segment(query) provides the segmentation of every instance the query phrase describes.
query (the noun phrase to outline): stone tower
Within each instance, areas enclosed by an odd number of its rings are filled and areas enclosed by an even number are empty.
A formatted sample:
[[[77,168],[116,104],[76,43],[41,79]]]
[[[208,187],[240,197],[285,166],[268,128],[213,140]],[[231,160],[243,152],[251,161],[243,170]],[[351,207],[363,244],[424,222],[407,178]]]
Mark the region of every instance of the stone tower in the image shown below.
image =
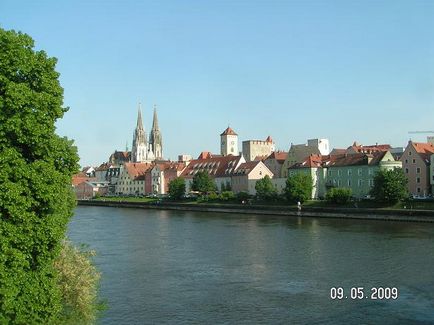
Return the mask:
[[[154,111],[152,129],[151,131],[149,140],[150,148],[153,152],[155,159],[163,159],[163,151],[162,136],[161,132],[159,128],[157,114],[156,110],[156,106],[154,104]]]
[[[231,129],[228,125],[228,128],[220,135],[221,139],[221,155],[225,156],[229,155],[238,156],[239,152],[238,151],[238,136],[233,129]]]
[[[148,149],[147,138],[145,130],[143,126],[141,110],[141,104],[139,103],[137,123],[136,128],[134,132],[132,146],[132,152],[131,156],[132,162],[143,162],[148,160]]]

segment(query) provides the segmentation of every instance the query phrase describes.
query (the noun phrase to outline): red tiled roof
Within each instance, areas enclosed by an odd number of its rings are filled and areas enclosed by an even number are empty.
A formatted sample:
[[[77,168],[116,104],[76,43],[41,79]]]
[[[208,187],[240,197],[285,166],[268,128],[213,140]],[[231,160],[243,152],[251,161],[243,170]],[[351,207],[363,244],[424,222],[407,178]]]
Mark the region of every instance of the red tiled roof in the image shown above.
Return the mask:
[[[359,143],[354,142],[353,145],[348,148],[348,149],[352,149],[356,152],[363,153],[371,153],[381,151],[387,151],[391,149],[391,146],[388,144],[380,144],[370,145],[366,146],[358,144]]]
[[[112,165],[108,163],[104,163],[102,164],[94,170],[97,171],[105,171],[109,169]]]
[[[208,159],[213,157],[213,154],[212,153],[207,151],[205,151],[201,152],[201,153],[197,159]]]
[[[237,135],[233,129],[229,127],[221,134],[221,136],[224,135]]]
[[[135,180],[139,180],[144,178],[145,173],[149,170],[155,165],[151,163],[126,163],[125,162],[124,167],[128,173],[131,179]]]
[[[270,137],[272,136],[268,136],[265,141],[268,142],[273,142],[272,138]]]
[[[276,152],[272,152],[266,159],[274,159],[279,162],[283,164],[286,159],[288,155],[288,152],[280,151],[274,151]]]
[[[234,171],[242,157],[240,156],[235,156],[229,155],[227,156],[213,157],[205,159],[198,159],[190,161],[189,165],[182,172],[181,176],[185,178],[192,178],[196,173],[200,171],[204,171],[208,172],[211,177],[230,177]]]
[[[431,155],[434,154],[434,145],[431,143],[425,143],[415,142],[411,142],[416,152],[420,155],[422,159],[427,160],[429,160]]]

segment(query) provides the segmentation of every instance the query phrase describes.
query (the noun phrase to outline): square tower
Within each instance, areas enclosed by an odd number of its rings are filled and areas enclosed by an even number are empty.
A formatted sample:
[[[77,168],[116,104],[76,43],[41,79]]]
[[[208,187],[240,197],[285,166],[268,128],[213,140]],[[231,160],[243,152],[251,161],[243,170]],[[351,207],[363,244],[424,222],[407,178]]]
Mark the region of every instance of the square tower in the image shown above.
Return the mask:
[[[229,127],[220,135],[221,139],[221,155],[225,156],[229,155],[238,156],[239,152],[238,151],[238,136],[235,132],[234,130]]]

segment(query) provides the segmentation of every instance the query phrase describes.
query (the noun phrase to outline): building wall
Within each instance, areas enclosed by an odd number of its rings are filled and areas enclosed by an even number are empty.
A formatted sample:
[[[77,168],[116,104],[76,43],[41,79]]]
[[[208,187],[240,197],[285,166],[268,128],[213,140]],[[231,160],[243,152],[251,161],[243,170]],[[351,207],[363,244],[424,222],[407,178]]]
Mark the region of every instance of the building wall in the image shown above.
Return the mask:
[[[126,170],[126,169],[122,168],[117,182],[115,188],[115,190],[117,194],[128,195],[144,195],[145,193],[145,181],[143,178],[139,180],[133,180],[130,176]]]
[[[409,144],[405,150],[401,158],[402,166],[404,172],[407,177],[408,181],[408,188],[409,192],[413,195],[422,196],[427,196],[430,192],[431,188],[430,177],[430,166],[424,162],[424,161],[416,151],[412,144]]]
[[[271,158],[263,161],[264,163],[267,167],[273,174],[274,176],[272,177],[277,178],[281,177],[281,174],[283,163],[279,163],[279,161],[275,159],[271,159]]]
[[[271,154],[275,149],[275,144],[272,142],[263,141],[259,140],[249,140],[247,141],[243,141],[242,144],[242,152],[244,157],[246,161],[252,161],[258,156],[267,156]]]
[[[320,154],[320,152],[317,146],[297,145],[292,145],[288,153],[288,155],[285,161],[282,166],[281,175],[283,177],[288,177],[288,168],[297,163],[300,163],[312,154]]]
[[[431,155],[430,160],[430,178],[431,190],[431,194],[433,194],[434,192],[434,155]]]

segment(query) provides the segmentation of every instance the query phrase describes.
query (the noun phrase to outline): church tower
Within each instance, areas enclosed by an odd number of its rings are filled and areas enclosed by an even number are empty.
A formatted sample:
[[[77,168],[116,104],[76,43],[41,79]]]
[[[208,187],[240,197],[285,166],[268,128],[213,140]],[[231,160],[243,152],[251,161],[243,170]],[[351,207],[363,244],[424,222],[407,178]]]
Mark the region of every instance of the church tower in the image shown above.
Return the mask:
[[[163,151],[162,136],[161,132],[159,128],[157,114],[156,110],[156,106],[154,104],[154,111],[152,129],[151,131],[149,140],[150,148],[153,152],[155,159],[163,159]]]
[[[141,110],[141,104],[139,103],[137,123],[135,131],[134,131],[132,147],[132,162],[143,162],[147,160],[148,152],[147,138],[145,130],[143,126]]]
[[[228,125],[228,128],[220,135],[221,139],[221,155],[224,156],[230,155],[237,156],[239,155],[238,148],[238,136],[233,129],[231,129]]]

